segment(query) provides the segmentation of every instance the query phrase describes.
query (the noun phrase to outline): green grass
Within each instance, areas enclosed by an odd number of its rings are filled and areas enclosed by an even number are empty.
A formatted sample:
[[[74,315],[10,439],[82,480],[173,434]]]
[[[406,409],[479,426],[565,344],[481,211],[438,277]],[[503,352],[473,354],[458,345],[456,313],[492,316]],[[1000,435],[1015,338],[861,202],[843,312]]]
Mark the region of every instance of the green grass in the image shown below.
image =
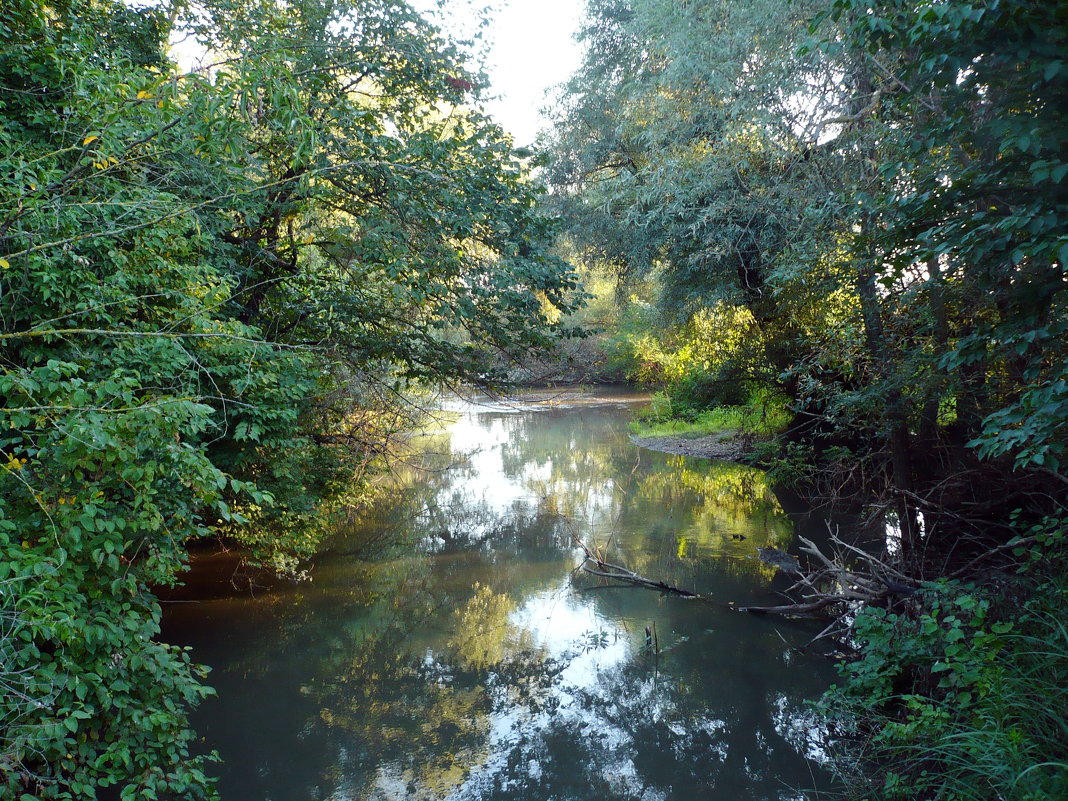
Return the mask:
[[[791,418],[784,399],[770,397],[759,397],[746,406],[724,406],[703,411],[689,418],[676,417],[671,415],[670,402],[664,395],[654,397],[651,412],[631,422],[628,429],[638,437],[679,436],[689,438],[696,438],[716,434],[736,432],[761,436],[769,436],[785,429]]]

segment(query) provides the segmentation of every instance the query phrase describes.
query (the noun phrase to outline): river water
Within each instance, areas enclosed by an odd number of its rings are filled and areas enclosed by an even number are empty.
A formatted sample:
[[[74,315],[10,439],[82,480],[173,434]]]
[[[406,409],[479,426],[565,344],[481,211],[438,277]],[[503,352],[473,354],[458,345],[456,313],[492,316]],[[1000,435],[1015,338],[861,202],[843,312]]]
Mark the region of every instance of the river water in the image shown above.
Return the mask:
[[[625,393],[537,393],[517,401],[454,404],[451,425],[422,439],[420,466],[399,469],[373,508],[353,517],[313,566],[310,581],[277,585],[253,593],[232,591],[228,561],[207,556],[196,566],[183,602],[167,603],[164,636],[214,668],[209,680],[219,693],[193,716],[206,748],[220,751],[219,784],[224,801],[345,801],[389,799],[551,800],[654,799],[807,799],[827,781],[822,765],[825,734],[809,705],[834,678],[826,660],[796,650],[815,634],[813,627],[731,612],[729,604],[770,603],[784,580],[754,558],[757,545],[788,547],[798,526],[819,532],[820,521],[788,516],[758,469],[640,450],[627,439],[626,423],[644,397]],[[581,559],[573,535],[634,571],[708,596],[695,600],[634,587],[605,587],[600,579],[574,572]]]

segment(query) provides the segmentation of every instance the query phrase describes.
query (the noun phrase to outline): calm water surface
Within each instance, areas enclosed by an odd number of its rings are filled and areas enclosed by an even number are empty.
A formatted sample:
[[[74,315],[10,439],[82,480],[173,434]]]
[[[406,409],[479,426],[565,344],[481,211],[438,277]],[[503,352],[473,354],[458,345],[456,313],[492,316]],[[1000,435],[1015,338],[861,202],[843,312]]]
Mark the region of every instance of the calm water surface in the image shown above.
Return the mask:
[[[826,661],[794,651],[815,633],[810,627],[730,612],[728,603],[771,602],[782,580],[753,558],[758,545],[788,547],[799,523],[786,514],[758,470],[640,450],[629,442],[625,426],[641,396],[603,393],[531,396],[522,401],[457,404],[454,424],[424,440],[426,470],[412,468],[395,477],[378,504],[347,525],[312,569],[312,581],[270,588],[252,596],[231,591],[228,573],[208,558],[197,567],[186,593],[197,601],[167,604],[164,636],[194,647],[195,658],[214,667],[210,680],[220,695],[197,711],[193,724],[225,761],[218,769],[223,801],[430,799],[532,801],[601,799],[804,799],[827,782],[821,767],[824,732],[808,705],[833,679]],[[574,570],[580,559],[571,532],[617,563],[711,597],[710,603],[634,588],[609,588]]]

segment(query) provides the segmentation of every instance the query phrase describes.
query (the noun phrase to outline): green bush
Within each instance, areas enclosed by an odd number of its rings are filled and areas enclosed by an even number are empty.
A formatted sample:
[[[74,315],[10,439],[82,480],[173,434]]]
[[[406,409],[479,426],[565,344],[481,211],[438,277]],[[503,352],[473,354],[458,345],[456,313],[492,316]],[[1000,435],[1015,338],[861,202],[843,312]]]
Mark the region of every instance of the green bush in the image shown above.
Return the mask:
[[[751,393],[748,385],[732,368],[728,363],[713,373],[698,370],[686,373],[681,379],[670,384],[667,389],[675,415],[684,419],[692,419],[703,411],[716,407],[729,406],[744,406],[748,401]]]
[[[642,437],[665,436],[678,436],[697,437],[729,432],[760,436],[769,436],[783,430],[789,422],[790,416],[786,397],[773,391],[760,390],[750,393],[744,404],[714,407],[691,413],[684,411],[680,413],[669,393],[657,393],[653,398],[649,412],[630,423],[631,432]]]
[[[1068,604],[1068,583],[1062,575],[1041,579],[1020,608],[1017,596],[1032,585],[1026,579],[1004,580],[997,594],[975,586],[946,582],[927,585],[915,599],[922,609],[916,615],[873,608],[861,612],[855,624],[862,657],[842,667],[845,683],[828,691],[822,702],[825,711],[848,736],[847,758],[838,762],[858,769],[850,784],[863,788],[857,797],[876,799],[982,801],[1001,798],[1022,801],[1051,801],[1068,797],[1068,632],[1062,619]]]

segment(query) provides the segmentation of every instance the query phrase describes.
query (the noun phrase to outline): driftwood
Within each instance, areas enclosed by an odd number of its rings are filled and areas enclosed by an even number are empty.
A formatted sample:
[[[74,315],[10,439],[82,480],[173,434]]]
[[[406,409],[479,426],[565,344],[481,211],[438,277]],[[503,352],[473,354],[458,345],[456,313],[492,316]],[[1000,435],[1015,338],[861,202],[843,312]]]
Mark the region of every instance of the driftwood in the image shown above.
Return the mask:
[[[761,560],[776,567],[784,573],[798,579],[785,593],[800,591],[802,600],[786,604],[766,606],[729,607],[733,610],[761,614],[778,614],[788,616],[810,616],[861,603],[874,603],[893,595],[907,595],[917,591],[918,583],[874,557],[832,535],[832,542],[854,554],[862,568],[845,569],[843,556],[828,557],[810,540],[800,536],[802,551],[814,557],[820,569],[805,572],[796,557],[776,548],[757,548]],[[706,596],[660,581],[648,578],[620,565],[608,562],[571,532],[572,541],[583,551],[584,560],[576,569],[598,577],[695,599],[709,600]]]
[[[589,574],[659,590],[679,595],[683,597],[696,598],[702,597],[695,593],[663,582],[651,580],[620,566],[607,563],[595,558],[592,560],[588,558],[583,562],[582,569]],[[597,569],[590,566],[591,561],[596,565]]]
[[[575,533],[571,532],[572,539],[578,547],[582,549],[585,557],[579,568],[592,575],[634,585],[674,594],[687,598],[702,598],[699,594],[660,581],[656,581],[645,577],[619,565],[606,562],[579,539]]]
[[[805,649],[826,636],[848,645],[853,639],[852,627],[858,611],[867,606],[887,606],[915,595],[922,586],[921,580],[906,574],[886,561],[851,544],[831,532],[830,541],[836,552],[829,556],[810,540],[800,536],[801,551],[811,557],[809,569],[793,574],[790,563],[783,564],[777,553],[760,555],[764,561],[777,565],[787,573],[797,576],[797,580],[785,593],[799,593],[800,598],[797,602],[772,606],[731,607],[744,612],[803,617],[822,615],[830,617],[827,626],[806,644]],[[971,573],[980,563],[1036,541],[1036,537],[1017,537],[1010,541],[981,553],[956,571],[946,574],[945,578],[954,579]]]
[[[916,594],[922,585],[921,580],[906,574],[888,562],[845,541],[832,532],[829,539],[834,552],[829,555],[811,540],[800,536],[801,552],[809,557],[807,567],[803,567],[797,557],[775,548],[757,548],[760,559],[797,580],[783,593],[790,599],[798,597],[789,603],[765,606],[729,606],[733,611],[799,617],[825,616],[831,622],[804,647],[826,637],[834,637],[848,643],[855,613],[865,606],[885,606]],[[583,552],[585,560],[575,569],[603,578],[694,599],[711,600],[706,596],[643,576],[622,566],[608,562],[582,542],[572,530],[571,539]],[[946,578],[957,578],[987,559],[1035,541],[1035,537],[1020,537],[984,552]]]
[[[833,533],[830,538],[838,552],[829,557],[812,541],[804,537],[799,537],[802,552],[812,557],[813,568],[802,570],[794,558],[775,549],[761,549],[761,559],[797,579],[786,591],[787,595],[798,592],[802,600],[782,605],[736,607],[737,611],[794,616],[809,616],[819,613],[834,612],[836,618],[858,605],[883,604],[893,596],[908,596],[919,590],[919,582],[871,554],[846,542]]]

